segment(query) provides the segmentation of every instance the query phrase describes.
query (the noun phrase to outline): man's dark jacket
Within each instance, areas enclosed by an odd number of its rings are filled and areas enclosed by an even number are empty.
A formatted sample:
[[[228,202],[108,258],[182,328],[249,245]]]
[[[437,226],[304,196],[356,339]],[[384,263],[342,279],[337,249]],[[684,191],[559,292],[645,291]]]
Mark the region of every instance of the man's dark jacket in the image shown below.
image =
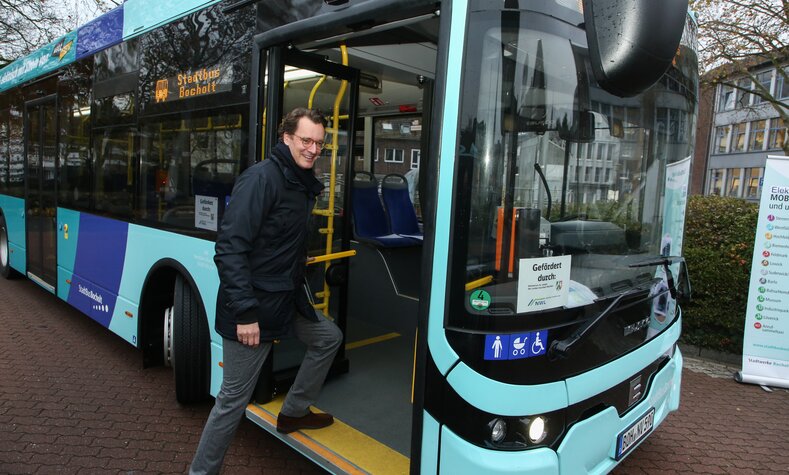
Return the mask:
[[[215,247],[215,258],[220,280],[216,313],[215,330],[225,338],[237,340],[236,325],[258,322],[262,340],[270,340],[287,335],[294,310],[314,321],[318,318],[307,297],[302,284],[306,257],[306,241],[309,221],[316,197],[323,188],[311,171],[298,168],[287,146],[280,142],[274,149],[270,158],[254,165],[242,173],[235,183],[230,202],[225,212]]]

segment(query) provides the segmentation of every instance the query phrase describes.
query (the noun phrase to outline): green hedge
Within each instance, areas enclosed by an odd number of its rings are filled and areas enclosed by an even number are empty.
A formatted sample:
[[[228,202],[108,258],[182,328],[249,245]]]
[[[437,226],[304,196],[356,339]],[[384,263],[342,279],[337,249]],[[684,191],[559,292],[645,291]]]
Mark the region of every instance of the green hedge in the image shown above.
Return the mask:
[[[690,196],[687,208],[683,251],[687,264],[692,287],[692,301],[683,305],[683,332],[682,341],[701,347],[733,353],[741,353],[752,255],[758,214],[758,205],[738,199],[713,196]]]

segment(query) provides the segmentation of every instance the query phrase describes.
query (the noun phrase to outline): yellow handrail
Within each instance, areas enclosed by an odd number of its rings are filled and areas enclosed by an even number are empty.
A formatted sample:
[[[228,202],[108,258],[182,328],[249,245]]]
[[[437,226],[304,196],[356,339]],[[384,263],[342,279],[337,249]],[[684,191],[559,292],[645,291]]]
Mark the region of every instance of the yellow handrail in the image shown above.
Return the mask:
[[[465,284],[465,290],[470,291],[477,288],[485,285],[493,281],[493,275],[489,275],[482,278],[469,282]]]
[[[340,107],[348,85],[348,80],[342,80],[340,88],[334,100],[331,133],[332,138],[331,142],[331,163],[330,174],[329,197],[327,209],[333,211],[335,208],[335,196],[337,165],[337,159],[339,135]],[[326,254],[332,254],[334,230],[334,213],[332,212],[327,215],[327,223],[326,227],[329,231],[326,234]],[[329,301],[331,292],[328,284],[324,278],[323,301],[322,308],[328,317]],[[342,65],[347,66],[348,64],[347,46],[341,43],[340,48],[342,59]],[[329,269],[330,263],[328,260],[325,264],[325,271]]]
[[[326,74],[319,79],[313,87],[310,94],[308,102],[308,109],[312,109],[314,98],[317,92],[317,91],[320,87],[326,80]]]
[[[357,255],[355,250],[349,250],[347,251],[342,251],[334,253],[325,254],[320,256],[310,257],[307,260],[307,265],[317,264],[317,263],[336,260]]]

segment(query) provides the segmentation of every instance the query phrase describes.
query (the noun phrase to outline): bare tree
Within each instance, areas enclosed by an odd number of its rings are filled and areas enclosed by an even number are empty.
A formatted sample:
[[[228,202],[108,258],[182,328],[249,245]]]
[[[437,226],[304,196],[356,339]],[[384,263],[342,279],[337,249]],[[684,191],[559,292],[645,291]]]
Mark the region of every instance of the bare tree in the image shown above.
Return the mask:
[[[776,69],[778,79],[782,78],[784,84],[789,84],[789,0],[691,0],[690,5],[699,15],[699,38],[701,67],[708,72],[702,78],[709,85],[724,85],[746,94],[752,94],[761,99],[760,103],[768,103],[776,110],[785,124],[789,124],[789,104],[780,100],[780,91],[769,90],[759,79],[757,66],[768,64]],[[789,155],[789,141],[784,141],[784,152]]]
[[[28,54],[85,22],[119,4],[121,0],[0,0],[0,68],[4,67],[16,59]]]

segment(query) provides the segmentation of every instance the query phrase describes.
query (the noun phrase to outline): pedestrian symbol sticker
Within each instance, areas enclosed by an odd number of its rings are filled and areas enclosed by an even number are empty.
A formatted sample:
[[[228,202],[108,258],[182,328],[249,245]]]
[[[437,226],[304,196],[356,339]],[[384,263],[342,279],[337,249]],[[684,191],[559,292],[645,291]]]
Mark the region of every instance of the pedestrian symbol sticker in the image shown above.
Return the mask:
[[[484,358],[486,360],[507,360],[508,356],[507,351],[510,346],[510,335],[486,335]]]
[[[472,308],[479,311],[487,309],[490,306],[491,300],[490,294],[484,290],[476,290],[471,292],[470,299],[470,304]]]

